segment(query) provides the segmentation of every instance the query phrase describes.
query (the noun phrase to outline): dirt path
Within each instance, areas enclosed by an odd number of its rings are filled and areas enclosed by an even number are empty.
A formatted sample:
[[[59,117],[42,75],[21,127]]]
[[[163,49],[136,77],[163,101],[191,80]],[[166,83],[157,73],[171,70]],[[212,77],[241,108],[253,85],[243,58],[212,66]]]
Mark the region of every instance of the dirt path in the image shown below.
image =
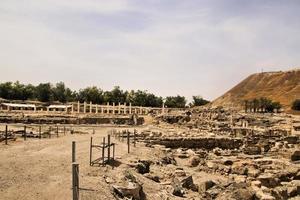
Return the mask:
[[[95,128],[95,134],[86,134],[78,135],[78,134],[62,136],[58,138],[54,137],[50,139],[36,139],[28,138],[26,142],[19,138],[16,142],[10,142],[8,146],[1,143],[0,148],[0,199],[21,199],[25,200],[40,199],[71,199],[71,142],[76,140],[76,151],[77,161],[80,165],[80,181],[82,189],[81,196],[84,199],[109,199],[114,198],[110,193],[108,186],[103,183],[102,177],[99,177],[99,173],[105,173],[106,167],[89,167],[89,151],[90,137],[93,136],[94,142],[99,143],[111,128],[103,127]],[[116,149],[116,157],[120,158],[127,153],[127,147],[125,143],[119,143]],[[84,128],[90,132],[91,128]]]

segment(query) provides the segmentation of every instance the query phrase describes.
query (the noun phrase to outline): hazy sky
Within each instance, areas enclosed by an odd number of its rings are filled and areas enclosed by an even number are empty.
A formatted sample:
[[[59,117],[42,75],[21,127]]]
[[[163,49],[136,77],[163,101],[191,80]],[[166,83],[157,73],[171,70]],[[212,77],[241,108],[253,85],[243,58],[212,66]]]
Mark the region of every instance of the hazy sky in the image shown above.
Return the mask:
[[[300,58],[300,0],[157,0],[0,0],[0,81],[13,81],[18,80],[24,83],[56,82],[63,81],[73,89],[77,89],[93,85],[110,90],[113,86],[118,85],[125,89],[142,89],[162,96],[182,94],[189,98],[193,95],[201,95],[206,98],[212,99],[218,97],[250,74],[255,72],[275,70],[287,70],[299,66]]]

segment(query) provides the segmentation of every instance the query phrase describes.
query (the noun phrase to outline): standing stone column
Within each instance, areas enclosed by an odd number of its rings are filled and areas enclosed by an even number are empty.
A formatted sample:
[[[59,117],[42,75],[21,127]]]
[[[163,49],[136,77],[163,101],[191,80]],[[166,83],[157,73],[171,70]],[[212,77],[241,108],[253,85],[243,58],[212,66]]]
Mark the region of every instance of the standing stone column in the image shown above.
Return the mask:
[[[124,104],[124,114],[126,114],[126,101]]]
[[[139,114],[137,112],[137,108],[134,109],[135,114]]]
[[[36,112],[36,106],[34,106],[34,112]]]
[[[113,102],[113,114],[115,114],[115,102]]]
[[[132,114],[132,105],[133,104],[129,103],[129,114]]]
[[[102,105],[101,108],[101,114],[104,114],[104,109]]]
[[[143,114],[142,110],[143,112],[142,107],[140,107],[139,111],[140,109],[140,112],[141,116]]]
[[[77,105],[77,113],[80,113],[80,102],[78,100]]]
[[[107,102],[107,113],[109,114],[110,109],[109,108],[109,102]]]
[[[86,113],[86,102],[84,100],[83,105],[83,113]]]
[[[163,101],[162,110],[162,114],[166,113],[165,112],[165,103]]]
[[[119,101],[118,106],[118,113],[120,116],[121,112],[121,103]]]
[[[92,102],[90,100],[90,107],[89,105],[90,109],[89,112],[92,113]]]
[[[72,102],[71,107],[71,113],[75,112],[74,111],[74,106]]]
[[[96,111],[96,115],[98,112],[98,104],[94,105],[97,107],[95,107]]]

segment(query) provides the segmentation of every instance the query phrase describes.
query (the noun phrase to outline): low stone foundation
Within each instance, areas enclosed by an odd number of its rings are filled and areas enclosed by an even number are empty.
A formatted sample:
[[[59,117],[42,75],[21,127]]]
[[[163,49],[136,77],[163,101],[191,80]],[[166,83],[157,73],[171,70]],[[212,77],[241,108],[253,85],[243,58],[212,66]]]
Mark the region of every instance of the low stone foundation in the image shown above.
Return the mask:
[[[134,124],[134,120],[132,116],[97,116],[93,117],[89,116],[84,116],[62,115],[41,115],[43,116],[35,115],[25,115],[17,114],[19,115],[13,114],[15,115],[0,115],[0,123],[14,123],[35,124],[117,124],[132,125]],[[144,122],[144,118],[142,117],[138,117],[136,121],[138,125],[142,125]]]
[[[145,142],[148,143],[155,145],[156,144],[167,146],[165,147],[170,148],[201,148],[210,150],[215,148],[217,147],[223,149],[236,149],[240,148],[243,144],[243,143],[242,139],[238,138],[226,138],[202,137],[200,138],[160,138],[156,140],[150,140]]]

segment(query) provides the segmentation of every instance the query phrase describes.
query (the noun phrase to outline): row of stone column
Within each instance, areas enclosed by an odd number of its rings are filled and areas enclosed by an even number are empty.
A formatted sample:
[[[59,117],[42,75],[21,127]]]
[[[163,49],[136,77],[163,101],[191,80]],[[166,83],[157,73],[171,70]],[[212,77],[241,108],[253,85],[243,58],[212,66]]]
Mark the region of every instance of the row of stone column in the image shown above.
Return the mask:
[[[128,107],[125,102],[123,105],[120,103],[117,105],[115,105],[114,101],[111,106],[108,102],[107,105],[104,105],[92,104],[92,102],[89,103],[85,102],[83,103],[83,107],[82,109],[82,104],[79,102],[77,102],[77,107],[72,104],[72,107],[71,112],[74,113],[89,113],[114,114],[142,114],[148,114],[148,109],[144,107],[132,107],[131,103],[130,102]]]

